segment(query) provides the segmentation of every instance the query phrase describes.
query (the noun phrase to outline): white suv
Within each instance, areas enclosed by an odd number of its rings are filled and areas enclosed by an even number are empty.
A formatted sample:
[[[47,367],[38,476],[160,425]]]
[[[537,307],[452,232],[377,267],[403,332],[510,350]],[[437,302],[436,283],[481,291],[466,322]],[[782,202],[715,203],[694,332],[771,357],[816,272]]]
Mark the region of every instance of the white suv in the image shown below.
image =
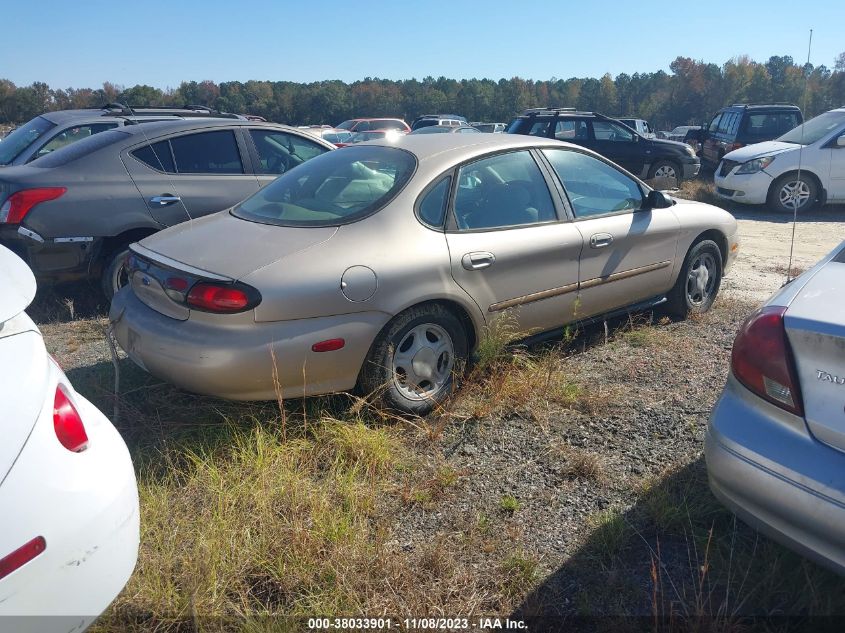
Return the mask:
[[[845,107],[821,114],[774,140],[746,146],[725,155],[715,173],[716,192],[720,197],[742,203],[755,204],[767,204],[775,210],[785,212],[806,211],[816,204],[845,200]]]

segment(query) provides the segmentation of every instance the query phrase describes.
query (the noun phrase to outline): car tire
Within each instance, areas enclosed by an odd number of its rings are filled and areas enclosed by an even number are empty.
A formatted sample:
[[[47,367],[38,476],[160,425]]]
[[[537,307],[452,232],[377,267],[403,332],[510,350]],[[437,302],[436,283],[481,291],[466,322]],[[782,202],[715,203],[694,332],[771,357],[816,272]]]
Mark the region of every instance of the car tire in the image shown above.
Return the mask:
[[[659,178],[674,178],[676,186],[680,186],[683,179],[683,173],[681,167],[673,161],[660,159],[652,165],[648,173],[648,180]]]
[[[723,261],[721,251],[715,242],[705,239],[697,242],[690,248],[685,258],[683,266],[673,288],[667,295],[666,312],[675,317],[683,319],[691,313],[700,314],[707,312],[712,306],[718,293],[722,279]]]
[[[811,210],[817,201],[819,193],[818,186],[814,178],[806,174],[801,174],[800,179],[795,171],[781,176],[774,181],[770,187],[767,201],[770,208],[781,213],[794,213],[794,208],[789,204],[789,200],[798,196],[800,201],[797,211],[803,213]]]
[[[467,359],[467,336],[461,321],[449,310],[439,304],[429,304],[408,309],[392,319],[374,341],[362,368],[358,384],[364,394],[378,394],[382,403],[389,408],[416,415],[424,415],[446,400],[453,391]]]
[[[128,283],[128,278],[125,266],[125,261],[130,252],[127,244],[120,246],[105,258],[101,280],[101,289],[107,300],[110,302],[115,293],[121,288]]]

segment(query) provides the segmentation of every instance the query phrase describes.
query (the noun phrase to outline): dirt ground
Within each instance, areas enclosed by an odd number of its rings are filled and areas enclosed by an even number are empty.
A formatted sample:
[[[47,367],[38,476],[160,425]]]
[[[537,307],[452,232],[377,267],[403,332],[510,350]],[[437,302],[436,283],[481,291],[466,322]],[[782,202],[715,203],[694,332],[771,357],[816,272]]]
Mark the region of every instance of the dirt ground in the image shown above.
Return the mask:
[[[752,208],[735,207],[730,209],[738,219],[741,239],[741,251],[734,268],[725,280],[723,289],[744,299],[763,301],[786,281],[792,239],[793,225],[790,217],[756,210]],[[809,268],[845,238],[845,205],[832,205],[802,217],[795,225],[795,233],[792,270],[793,276]]]

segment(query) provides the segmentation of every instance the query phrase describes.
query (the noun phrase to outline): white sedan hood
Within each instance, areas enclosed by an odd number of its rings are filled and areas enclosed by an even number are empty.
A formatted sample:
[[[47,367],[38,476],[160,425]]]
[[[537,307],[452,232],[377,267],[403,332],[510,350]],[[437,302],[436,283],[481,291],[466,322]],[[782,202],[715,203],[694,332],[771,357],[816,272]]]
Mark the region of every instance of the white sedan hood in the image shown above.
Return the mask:
[[[770,156],[782,153],[788,151],[797,149],[801,146],[795,144],[776,141],[766,141],[759,143],[749,145],[725,154],[724,159],[742,163],[765,156]]]

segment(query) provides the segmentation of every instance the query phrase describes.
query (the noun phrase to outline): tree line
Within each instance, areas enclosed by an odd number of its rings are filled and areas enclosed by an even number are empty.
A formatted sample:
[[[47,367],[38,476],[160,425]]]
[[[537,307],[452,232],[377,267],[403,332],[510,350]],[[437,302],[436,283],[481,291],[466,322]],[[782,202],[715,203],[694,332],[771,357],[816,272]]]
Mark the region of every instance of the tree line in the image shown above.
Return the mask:
[[[506,121],[528,107],[555,106],[649,119],[659,129],[706,122],[717,109],[731,103],[789,102],[802,106],[806,118],[845,104],[845,51],[837,57],[833,70],[820,66],[796,64],[790,56],[773,56],[761,64],[746,56],[734,57],[721,66],[678,56],[670,65],[671,74],[661,71],[589,78],[552,79],[544,81],[527,80],[517,77],[499,80],[434,78],[395,80],[368,78],[350,83],[335,80],[307,83],[255,80],[241,82],[183,81],[178,88],[162,90],[145,84],[125,87],[107,82],[100,88],[52,88],[41,81],[22,87],[0,78],[0,122],[21,123],[45,111],[74,108],[98,107],[114,101],[136,106],[193,104],[207,106],[223,111],[259,115],[273,121],[295,125],[337,123],[349,118],[367,116],[399,117],[409,121],[423,113],[458,113],[473,121]]]

